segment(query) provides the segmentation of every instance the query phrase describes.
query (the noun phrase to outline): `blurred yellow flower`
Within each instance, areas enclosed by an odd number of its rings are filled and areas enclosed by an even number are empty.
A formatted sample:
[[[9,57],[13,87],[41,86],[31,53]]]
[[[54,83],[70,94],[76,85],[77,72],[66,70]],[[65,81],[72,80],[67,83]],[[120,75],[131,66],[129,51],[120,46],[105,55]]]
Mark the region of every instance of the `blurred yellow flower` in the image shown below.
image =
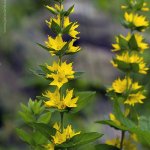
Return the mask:
[[[149,45],[142,40],[144,40],[143,36],[138,33],[136,33],[134,34],[138,47],[140,52],[144,52],[144,50],[149,48]],[[119,37],[116,37],[116,44],[112,44],[112,45],[114,49],[111,51],[117,51],[121,50],[121,48],[119,44]],[[124,39],[128,42],[130,41],[128,40],[130,40],[132,36],[131,33],[128,33],[128,35],[126,37],[122,35],[119,36]]]
[[[123,150],[137,150],[137,147],[133,142],[131,138],[127,138],[129,139],[124,139],[123,146]],[[118,148],[120,148],[120,140],[118,136],[117,138],[105,141],[107,142],[105,143],[109,145],[116,146]]]
[[[131,90],[132,91],[140,89],[142,86],[139,85],[138,82],[133,82],[131,78],[127,77],[129,78],[126,77],[125,78],[121,80],[120,78],[119,78],[112,83],[112,87],[108,90],[113,90],[117,93],[121,93],[119,94],[126,92],[128,91],[126,90]]]
[[[144,2],[142,7],[141,10],[144,11],[149,11],[150,10],[147,5],[149,5],[145,2]]]
[[[121,124],[116,118],[114,114],[110,113],[109,116],[111,121],[112,121],[118,125],[119,127]]]
[[[116,60],[122,61],[123,62],[127,64],[137,64],[139,67],[139,73],[143,74],[147,74],[147,71],[150,69],[146,67],[146,63],[144,61],[143,57],[138,56],[136,53],[128,54],[130,53],[126,52],[120,55],[116,55]],[[117,63],[114,62],[114,60],[112,61],[111,62],[114,67],[118,67]]]
[[[139,92],[138,92],[134,94],[129,94],[128,98],[126,99],[124,103],[129,105],[133,106],[137,103],[141,103],[142,104],[144,99],[146,98],[140,90]]]
[[[136,7],[137,3],[137,1],[133,0],[135,1],[131,0],[130,1],[131,6],[130,4],[130,6],[126,5],[122,5],[121,8],[123,9],[127,9],[131,7],[132,4],[132,7]],[[138,10],[145,11],[149,11],[149,9],[147,5],[149,5],[145,2],[144,1],[142,5],[139,9],[138,7]]]
[[[125,21],[129,22],[127,23],[131,23],[136,27],[148,27],[149,26],[149,22],[147,21],[145,16],[140,15],[132,13],[128,13],[126,12],[124,16],[125,17]]]

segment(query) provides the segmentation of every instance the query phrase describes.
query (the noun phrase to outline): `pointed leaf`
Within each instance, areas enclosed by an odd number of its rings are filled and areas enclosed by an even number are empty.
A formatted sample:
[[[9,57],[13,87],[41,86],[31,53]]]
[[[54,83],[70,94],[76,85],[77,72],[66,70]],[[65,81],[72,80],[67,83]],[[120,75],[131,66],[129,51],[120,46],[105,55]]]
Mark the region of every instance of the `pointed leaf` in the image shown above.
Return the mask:
[[[138,47],[136,39],[134,34],[133,34],[130,39],[129,42],[129,46],[131,51],[132,50],[137,51],[138,49]]]
[[[32,139],[31,135],[29,134],[25,131],[21,129],[18,129],[17,127],[16,131],[17,135],[25,142],[32,145],[33,142]]]
[[[89,92],[91,91],[87,92],[89,91],[85,92],[79,92],[75,94],[76,97],[80,97],[79,98],[77,102],[77,107],[72,109],[71,112],[74,113],[78,112],[79,111],[85,107],[85,106],[89,104],[89,102],[92,100],[93,96],[97,93],[93,92]]]
[[[51,117],[51,113],[49,112],[47,112],[43,114],[38,118],[37,122],[40,123],[45,123],[45,124],[49,123]]]
[[[65,148],[69,148],[83,145],[87,144],[91,142],[93,142],[99,138],[103,136],[104,135],[99,133],[93,132],[89,133],[82,133],[75,136],[68,141],[67,141],[64,143],[60,145],[58,145],[58,147]]]

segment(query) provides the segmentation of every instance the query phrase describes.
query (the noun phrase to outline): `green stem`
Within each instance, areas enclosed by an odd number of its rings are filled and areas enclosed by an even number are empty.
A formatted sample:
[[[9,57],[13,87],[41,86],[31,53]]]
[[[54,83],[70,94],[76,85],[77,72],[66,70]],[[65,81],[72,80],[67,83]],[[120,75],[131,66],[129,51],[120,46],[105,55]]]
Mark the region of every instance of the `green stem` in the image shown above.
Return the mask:
[[[121,135],[120,148],[120,150],[123,150],[123,146],[125,135],[125,131],[123,131],[122,130]]]
[[[62,112],[60,112],[61,120],[61,133],[63,133],[64,123],[64,113]]]

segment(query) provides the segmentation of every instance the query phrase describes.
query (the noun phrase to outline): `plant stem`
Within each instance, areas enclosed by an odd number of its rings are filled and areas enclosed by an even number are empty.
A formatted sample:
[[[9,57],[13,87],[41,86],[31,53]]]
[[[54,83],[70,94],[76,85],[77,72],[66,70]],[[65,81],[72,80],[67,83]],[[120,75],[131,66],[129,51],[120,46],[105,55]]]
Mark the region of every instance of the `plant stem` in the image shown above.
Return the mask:
[[[123,150],[123,144],[125,135],[125,131],[121,131],[121,137],[120,146],[120,150]]]
[[[64,122],[64,113],[62,112],[60,112],[61,120],[61,133],[63,133],[63,132],[64,124],[63,126]]]

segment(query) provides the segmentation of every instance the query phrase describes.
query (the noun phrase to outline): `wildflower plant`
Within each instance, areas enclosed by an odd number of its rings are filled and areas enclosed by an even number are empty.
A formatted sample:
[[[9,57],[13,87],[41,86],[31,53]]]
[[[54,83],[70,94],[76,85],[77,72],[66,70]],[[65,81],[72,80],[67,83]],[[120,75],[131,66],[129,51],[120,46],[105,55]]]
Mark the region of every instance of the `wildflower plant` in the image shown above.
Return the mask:
[[[107,89],[107,94],[113,102],[113,113],[111,113],[108,120],[101,120],[96,123],[107,125],[121,131],[121,136],[114,139],[106,141],[106,147],[109,147],[110,144],[121,150],[127,150],[131,149],[136,150],[137,148],[136,144],[132,141],[141,142],[150,145],[149,139],[150,137],[150,131],[149,133],[150,126],[148,125],[149,119],[144,116],[145,122],[143,122],[143,116],[139,116],[137,109],[136,111],[136,106],[144,103],[146,99],[146,90],[140,81],[135,78],[135,74],[140,74],[144,76],[148,74],[149,68],[142,54],[149,48],[149,44],[145,40],[143,34],[149,26],[149,21],[147,17],[143,13],[149,11],[148,4],[143,0],[126,0],[126,4],[121,7],[124,12],[124,16],[121,22],[124,27],[128,30],[128,35],[120,35],[116,36],[116,42],[112,45],[113,49],[112,51],[115,55],[111,62],[114,68],[116,68],[124,73],[124,77],[118,77],[112,84],[112,86]],[[131,141],[131,138],[134,134],[137,140],[133,137]],[[144,128],[145,125],[148,128]],[[130,138],[130,140],[127,139]],[[101,145],[98,146],[101,147]]]
[[[74,5],[67,10],[65,10],[63,4],[64,0],[55,0],[55,6],[45,6],[50,12],[54,16],[50,20],[46,20],[46,23],[55,36],[53,37],[49,35],[44,45],[38,43],[39,46],[48,51],[50,55],[57,59],[52,64],[48,64],[40,65],[40,71],[36,72],[36,74],[40,75],[46,79],[49,83],[49,88],[40,95],[42,96],[37,96],[36,100],[32,100],[30,99],[27,106],[25,104],[21,104],[21,110],[19,113],[23,120],[25,124],[21,129],[17,129],[17,133],[23,141],[30,145],[31,149],[39,150],[48,149],[46,150],[63,149],[68,149],[73,148],[78,149],[80,146],[94,141],[102,136],[102,134],[94,132],[87,133],[83,133],[82,131],[73,129],[73,125],[64,123],[64,117],[72,113],[76,113],[86,106],[88,101],[92,98],[95,92],[78,92],[73,89],[67,88],[70,86],[66,85],[71,81],[79,77],[82,73],[74,70],[73,66],[73,62],[70,62],[66,59],[70,56],[80,51],[82,49],[78,46],[73,45],[79,38],[79,33],[77,29],[80,25],[76,22],[71,22],[69,17],[74,11]],[[54,123],[51,116],[56,117],[54,112],[58,112],[60,115],[60,119]],[[70,35],[70,41],[64,41],[64,35]]]

